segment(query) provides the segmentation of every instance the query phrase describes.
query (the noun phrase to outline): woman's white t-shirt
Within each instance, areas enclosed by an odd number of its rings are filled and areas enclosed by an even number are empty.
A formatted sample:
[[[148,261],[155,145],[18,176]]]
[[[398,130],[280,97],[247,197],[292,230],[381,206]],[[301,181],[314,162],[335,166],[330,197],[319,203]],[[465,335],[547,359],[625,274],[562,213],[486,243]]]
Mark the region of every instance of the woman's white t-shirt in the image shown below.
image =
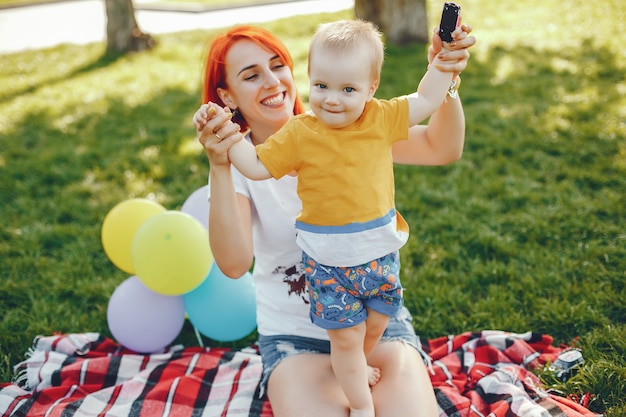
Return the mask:
[[[279,335],[293,335],[328,340],[326,330],[312,324],[309,315],[309,299],[302,266],[302,251],[296,243],[295,217],[300,213],[302,206],[297,193],[297,177],[287,175],[278,180],[272,179],[258,181],[248,180],[232,166],[233,181],[236,192],[248,198],[251,202],[253,242],[255,261],[252,273],[256,289],[257,317],[258,333],[266,336]]]

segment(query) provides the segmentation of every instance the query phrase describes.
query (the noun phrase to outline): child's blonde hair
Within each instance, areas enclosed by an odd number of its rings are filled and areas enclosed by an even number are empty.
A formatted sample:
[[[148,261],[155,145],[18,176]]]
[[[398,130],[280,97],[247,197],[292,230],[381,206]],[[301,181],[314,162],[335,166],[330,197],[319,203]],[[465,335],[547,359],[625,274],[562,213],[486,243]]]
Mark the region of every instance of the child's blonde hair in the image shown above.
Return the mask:
[[[377,26],[368,21],[360,20],[340,20],[321,24],[312,39],[309,51],[309,61],[312,52],[315,47],[321,47],[336,51],[353,50],[357,48],[366,50],[370,54],[371,60],[371,72],[374,79],[379,80],[384,58],[384,44],[382,39],[382,35]]]

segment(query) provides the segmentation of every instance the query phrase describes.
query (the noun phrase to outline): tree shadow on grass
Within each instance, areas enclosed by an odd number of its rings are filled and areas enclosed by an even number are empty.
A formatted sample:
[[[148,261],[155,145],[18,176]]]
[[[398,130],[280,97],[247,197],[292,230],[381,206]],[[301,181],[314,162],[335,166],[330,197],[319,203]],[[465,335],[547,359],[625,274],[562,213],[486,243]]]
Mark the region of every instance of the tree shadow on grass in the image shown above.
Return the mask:
[[[46,69],[49,65],[53,66],[66,65],[62,62],[56,62],[50,57],[63,58],[64,54],[57,55],[52,52],[56,49],[65,49],[70,48],[76,50],[76,56],[83,56],[86,49],[83,45],[62,45],[43,52],[47,58],[31,70],[49,75],[36,83],[28,83],[20,87],[10,86],[11,89],[0,94],[0,103],[8,103],[23,95],[30,95],[35,94],[42,88],[52,88],[57,84],[82,75],[86,75],[95,71],[108,67],[123,58],[126,55],[114,53],[106,53],[103,46],[103,53],[94,59],[88,56],[82,64],[77,66],[72,66],[72,70],[68,72],[48,71]],[[29,54],[35,57],[32,61],[40,61],[37,55],[42,54],[42,51],[33,51],[26,54],[27,60],[31,60]],[[11,59],[9,54],[5,59]],[[15,54],[22,56],[23,54]]]

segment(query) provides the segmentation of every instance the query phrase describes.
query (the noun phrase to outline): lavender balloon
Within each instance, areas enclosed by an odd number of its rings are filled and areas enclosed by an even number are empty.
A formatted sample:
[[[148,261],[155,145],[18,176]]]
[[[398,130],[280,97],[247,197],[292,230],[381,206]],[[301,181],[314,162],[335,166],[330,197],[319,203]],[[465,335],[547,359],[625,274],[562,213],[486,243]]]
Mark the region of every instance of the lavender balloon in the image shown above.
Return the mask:
[[[182,206],[180,211],[189,214],[201,222],[201,224],[208,230],[208,222],[209,204],[208,200],[209,192],[209,186],[206,185],[194,191],[185,201]]]
[[[132,276],[120,284],[115,290],[109,300],[107,311],[107,317],[109,328],[114,338],[123,346],[131,350],[142,353],[152,353],[159,352],[171,344],[181,331],[185,320],[185,310],[182,296],[168,296],[157,293],[147,288],[136,276]]]

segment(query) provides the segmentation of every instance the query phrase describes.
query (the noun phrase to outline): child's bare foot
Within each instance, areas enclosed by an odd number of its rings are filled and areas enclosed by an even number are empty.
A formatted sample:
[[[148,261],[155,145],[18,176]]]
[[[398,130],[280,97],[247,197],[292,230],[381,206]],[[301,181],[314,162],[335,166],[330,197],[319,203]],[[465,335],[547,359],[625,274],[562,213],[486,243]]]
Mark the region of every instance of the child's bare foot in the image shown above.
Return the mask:
[[[381,376],[381,372],[379,368],[370,366],[368,364],[368,382],[370,387],[374,386],[375,385],[379,382]]]

